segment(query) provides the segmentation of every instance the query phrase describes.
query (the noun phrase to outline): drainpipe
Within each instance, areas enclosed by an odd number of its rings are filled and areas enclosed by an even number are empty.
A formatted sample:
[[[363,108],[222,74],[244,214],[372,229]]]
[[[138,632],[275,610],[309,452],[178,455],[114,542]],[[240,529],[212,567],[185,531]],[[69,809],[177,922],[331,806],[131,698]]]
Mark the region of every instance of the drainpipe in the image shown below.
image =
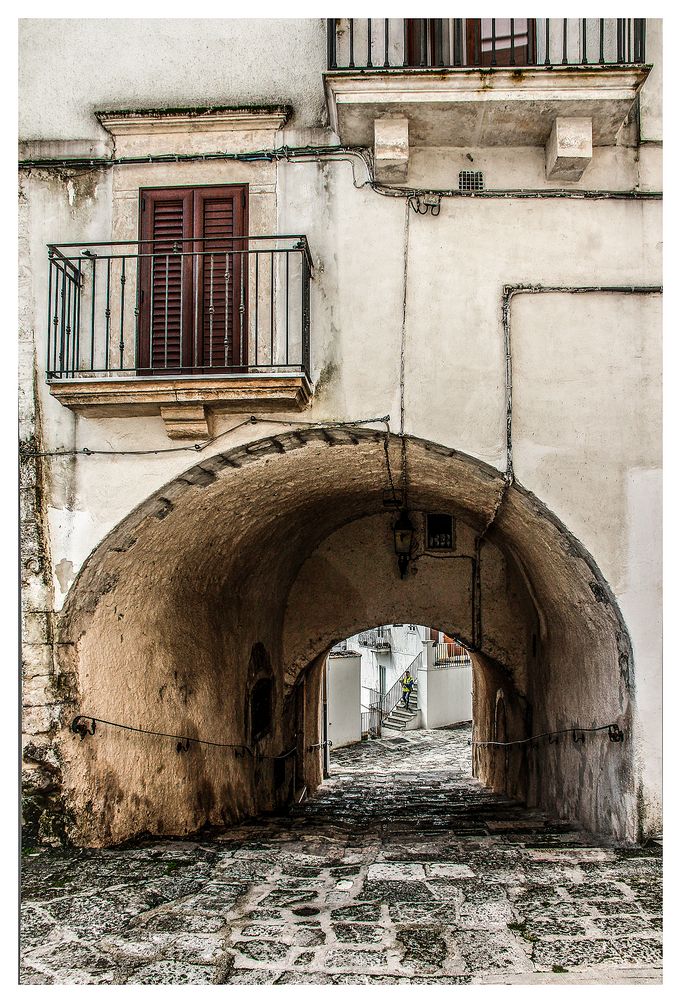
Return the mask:
[[[329,669],[327,656],[324,666],[322,692],[322,725],[323,757],[323,778],[327,779],[330,775],[330,752],[328,730],[328,671]]]

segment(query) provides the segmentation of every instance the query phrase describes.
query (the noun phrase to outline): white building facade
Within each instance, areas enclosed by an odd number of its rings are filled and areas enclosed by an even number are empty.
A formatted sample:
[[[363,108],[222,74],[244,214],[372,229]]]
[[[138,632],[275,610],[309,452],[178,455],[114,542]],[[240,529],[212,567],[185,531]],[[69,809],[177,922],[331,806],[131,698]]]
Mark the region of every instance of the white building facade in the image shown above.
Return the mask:
[[[115,843],[142,831],[183,834],[210,823],[229,823],[315,788],[322,774],[323,664],[338,638],[413,617],[465,642],[473,662],[474,769],[483,781],[621,841],[646,838],[661,824],[661,21],[654,19],[29,20],[20,31],[20,371],[25,829],[46,842]],[[526,750],[519,743],[500,760],[493,746],[566,729],[582,734]],[[400,512],[409,520],[408,550],[397,561]],[[189,739],[190,752],[177,753],[175,735]]]
[[[328,726],[326,736],[336,748],[358,742],[362,738],[389,736],[404,729],[438,728],[472,720],[472,663],[465,649],[437,630],[415,624],[382,625],[351,637],[333,647],[326,663],[326,685],[328,709]],[[408,670],[415,682],[409,709],[402,711],[404,702],[402,680]]]

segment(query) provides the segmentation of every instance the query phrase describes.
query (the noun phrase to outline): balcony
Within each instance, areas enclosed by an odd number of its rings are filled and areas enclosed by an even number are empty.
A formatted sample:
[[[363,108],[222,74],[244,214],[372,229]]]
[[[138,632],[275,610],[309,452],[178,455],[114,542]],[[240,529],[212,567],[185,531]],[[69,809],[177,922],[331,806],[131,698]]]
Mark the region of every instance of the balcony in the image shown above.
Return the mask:
[[[311,256],[305,236],[250,236],[241,238],[156,240],[49,245],[47,378],[52,395],[69,408],[86,415],[119,416],[160,413],[171,438],[202,438],[208,436],[208,415],[233,410],[300,410],[310,398],[310,300]]]
[[[371,648],[377,650],[388,650],[391,648],[390,629],[382,626],[360,633],[358,637],[359,645],[367,648]]]
[[[440,668],[469,665],[471,661],[468,652],[462,647],[455,643],[447,642],[439,642],[434,644],[433,655],[433,666]]]
[[[324,78],[331,125],[344,144],[374,147],[378,180],[405,181],[409,146],[471,147],[497,146],[547,146],[556,120],[589,121],[589,143],[596,146],[613,144],[651,68],[645,64],[646,19],[518,19],[416,19],[380,18],[376,19],[328,19],[328,71]]]

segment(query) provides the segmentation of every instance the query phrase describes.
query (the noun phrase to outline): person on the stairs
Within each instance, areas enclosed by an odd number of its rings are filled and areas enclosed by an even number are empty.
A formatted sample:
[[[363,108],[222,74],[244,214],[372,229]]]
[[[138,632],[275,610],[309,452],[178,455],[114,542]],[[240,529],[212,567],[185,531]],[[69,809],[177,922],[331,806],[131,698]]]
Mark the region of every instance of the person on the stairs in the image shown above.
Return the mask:
[[[405,709],[410,709],[410,698],[414,685],[414,679],[408,669],[402,679],[402,698]]]

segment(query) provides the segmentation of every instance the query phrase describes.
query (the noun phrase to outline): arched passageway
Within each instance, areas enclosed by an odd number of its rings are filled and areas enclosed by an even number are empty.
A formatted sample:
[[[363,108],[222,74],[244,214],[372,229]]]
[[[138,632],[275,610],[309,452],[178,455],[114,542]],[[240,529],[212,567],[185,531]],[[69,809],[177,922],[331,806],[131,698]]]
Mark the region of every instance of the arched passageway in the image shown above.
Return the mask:
[[[420,439],[406,438],[408,506],[416,534],[406,578],[400,579],[393,546],[394,512],[383,505],[389,483],[387,455],[394,475],[400,469],[401,439],[365,429],[323,428],[281,434],[205,459],[145,501],[106,538],[85,564],[61,615],[58,646],[64,682],[71,682],[74,711],[146,729],[235,745],[233,750],[192,743],[184,754],[170,741],[104,726],[86,739],[63,732],[64,781],[74,841],[92,845],[119,842],[140,832],[182,834],[283,805],[302,782],[311,790],[320,782],[320,684],[323,659],[337,640],[386,621],[422,620],[463,641],[473,654],[475,736],[493,741],[500,723],[500,698],[508,741],[573,725],[588,727],[617,722],[626,735],[624,744],[612,744],[601,734],[578,744],[568,741],[505,750],[502,764],[495,747],[476,748],[474,772],[492,787],[624,841],[638,836],[631,728],[632,664],[627,632],[609,588],[586,551],[535,497],[476,459]],[[426,512],[453,514],[456,540],[450,553],[429,553],[424,542]]]

